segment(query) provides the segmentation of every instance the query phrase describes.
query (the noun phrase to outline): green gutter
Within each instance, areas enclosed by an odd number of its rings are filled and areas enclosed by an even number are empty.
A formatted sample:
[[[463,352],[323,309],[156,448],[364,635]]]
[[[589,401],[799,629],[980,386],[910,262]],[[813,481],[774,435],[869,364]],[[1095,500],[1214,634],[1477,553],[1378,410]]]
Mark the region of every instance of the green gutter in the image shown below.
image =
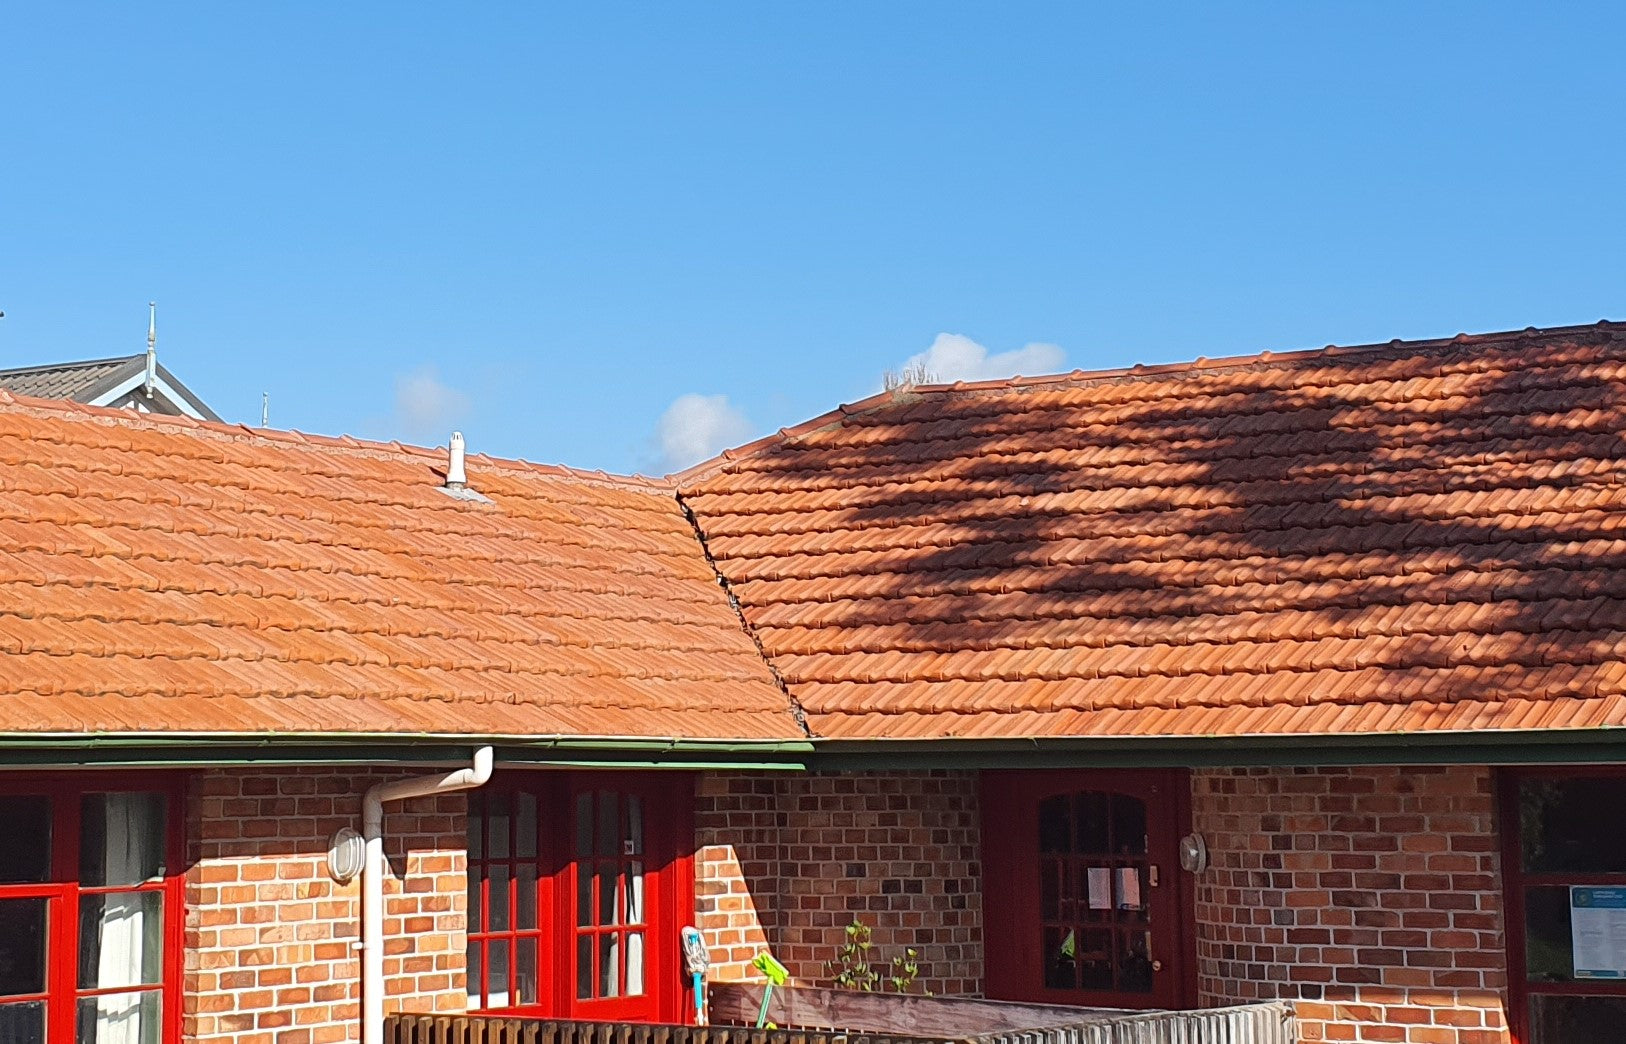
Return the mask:
[[[1466,764],[1626,764],[1626,728],[1366,734],[1339,736],[1064,737],[1017,740],[736,740],[714,739],[370,733],[331,734],[70,734],[0,734],[0,772],[7,768],[163,767],[440,765],[465,762],[474,746],[495,746],[498,763],[509,767],[767,772],[1027,768],[1240,767]]]
[[[1109,767],[1239,767],[1467,764],[1626,764],[1626,727],[1591,729],[1362,734],[1328,736],[1064,737],[1023,740],[819,740],[812,766],[820,770],[1056,768]]]
[[[498,764],[514,766],[573,766],[589,768],[785,771],[804,771],[812,745],[804,740],[729,741],[717,739],[476,735],[379,733],[307,734],[15,733],[0,735],[0,768],[89,767],[161,767],[434,764],[466,762],[473,748],[489,744],[496,748]]]

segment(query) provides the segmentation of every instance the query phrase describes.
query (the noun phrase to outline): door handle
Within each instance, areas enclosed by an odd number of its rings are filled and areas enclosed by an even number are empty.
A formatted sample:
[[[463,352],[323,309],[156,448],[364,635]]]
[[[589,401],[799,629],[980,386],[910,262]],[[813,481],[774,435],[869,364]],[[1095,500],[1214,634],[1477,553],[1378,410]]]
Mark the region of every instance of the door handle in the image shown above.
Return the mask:
[[[1154,972],[1162,970],[1162,961],[1154,959],[1151,963],[1151,967]]]
[[[1150,887],[1155,888],[1159,886],[1159,866],[1155,863],[1148,866],[1148,879]]]

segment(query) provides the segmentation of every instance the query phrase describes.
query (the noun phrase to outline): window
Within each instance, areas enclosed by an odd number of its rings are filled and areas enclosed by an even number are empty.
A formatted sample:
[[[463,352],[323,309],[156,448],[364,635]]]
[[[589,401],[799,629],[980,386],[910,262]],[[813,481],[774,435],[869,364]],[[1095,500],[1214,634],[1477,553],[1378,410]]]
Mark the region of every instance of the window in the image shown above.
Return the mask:
[[[668,774],[539,774],[496,783],[471,795],[469,814],[469,937],[467,982],[471,1009],[514,1010],[557,1017],[676,1021],[685,1013],[678,933],[693,908],[689,778]]]
[[[179,806],[171,787],[119,790],[98,779],[93,786],[83,783],[48,787],[9,787],[0,794],[0,964],[0,1039],[12,1044],[168,1044],[179,1039],[179,944],[181,919]]]
[[[1626,1021],[1626,837],[1618,810],[1626,806],[1626,773],[1607,769],[1522,770],[1504,777],[1502,800],[1509,961],[1515,1027],[1523,1044],[1615,1044]]]

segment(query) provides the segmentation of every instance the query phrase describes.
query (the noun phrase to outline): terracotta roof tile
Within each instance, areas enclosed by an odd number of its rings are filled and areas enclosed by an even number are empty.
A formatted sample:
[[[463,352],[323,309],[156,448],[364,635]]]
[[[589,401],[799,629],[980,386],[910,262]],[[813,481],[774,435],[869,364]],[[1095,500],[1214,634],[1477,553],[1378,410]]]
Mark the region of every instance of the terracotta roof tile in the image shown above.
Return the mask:
[[[1626,725],[1626,384],[1626,332],[1606,324],[1043,378],[899,390],[834,412],[678,476],[679,487],[748,620],[820,735],[855,738],[1383,732]]]
[[[176,421],[0,394],[0,650],[7,658],[0,694],[0,731],[13,732],[413,733],[688,737],[728,739],[797,738],[801,729],[722,592],[669,485],[475,457],[469,463],[472,481],[492,504],[457,501],[440,491],[442,456],[434,451]]]

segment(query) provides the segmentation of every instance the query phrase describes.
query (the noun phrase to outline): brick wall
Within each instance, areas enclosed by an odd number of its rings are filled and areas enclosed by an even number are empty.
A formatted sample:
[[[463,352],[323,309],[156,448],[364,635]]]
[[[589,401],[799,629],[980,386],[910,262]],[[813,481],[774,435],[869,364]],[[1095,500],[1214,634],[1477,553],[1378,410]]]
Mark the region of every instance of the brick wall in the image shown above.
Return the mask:
[[[1282,997],[1298,1000],[1304,1041],[1414,1042],[1418,1044],[1504,1044],[1506,991],[1494,793],[1489,769],[1472,767],[1228,770],[1197,773],[1192,790],[1195,827],[1209,842],[1212,867],[1199,878],[1196,911],[1201,1002],[1208,1004]]]
[[[275,771],[214,770],[194,776],[189,804],[184,1035],[189,1044],[329,1044],[359,1039],[359,955],[351,945],[359,936],[359,879],[337,886],[325,872],[328,838],[343,825],[358,829],[362,793],[385,775],[363,771],[288,769]],[[466,900],[464,796],[447,795],[392,805],[387,809],[386,956],[387,1010],[462,1011]]]
[[[814,774],[803,776],[713,775],[702,780],[697,799],[697,916],[714,954],[713,979],[754,978],[748,962],[761,948],[769,948],[802,983],[826,982],[823,964],[834,957],[855,914],[872,926],[875,950],[884,960],[910,946],[919,951],[920,988],[944,995],[976,995],[982,988],[981,906],[976,774],[938,771],[909,773]]]

